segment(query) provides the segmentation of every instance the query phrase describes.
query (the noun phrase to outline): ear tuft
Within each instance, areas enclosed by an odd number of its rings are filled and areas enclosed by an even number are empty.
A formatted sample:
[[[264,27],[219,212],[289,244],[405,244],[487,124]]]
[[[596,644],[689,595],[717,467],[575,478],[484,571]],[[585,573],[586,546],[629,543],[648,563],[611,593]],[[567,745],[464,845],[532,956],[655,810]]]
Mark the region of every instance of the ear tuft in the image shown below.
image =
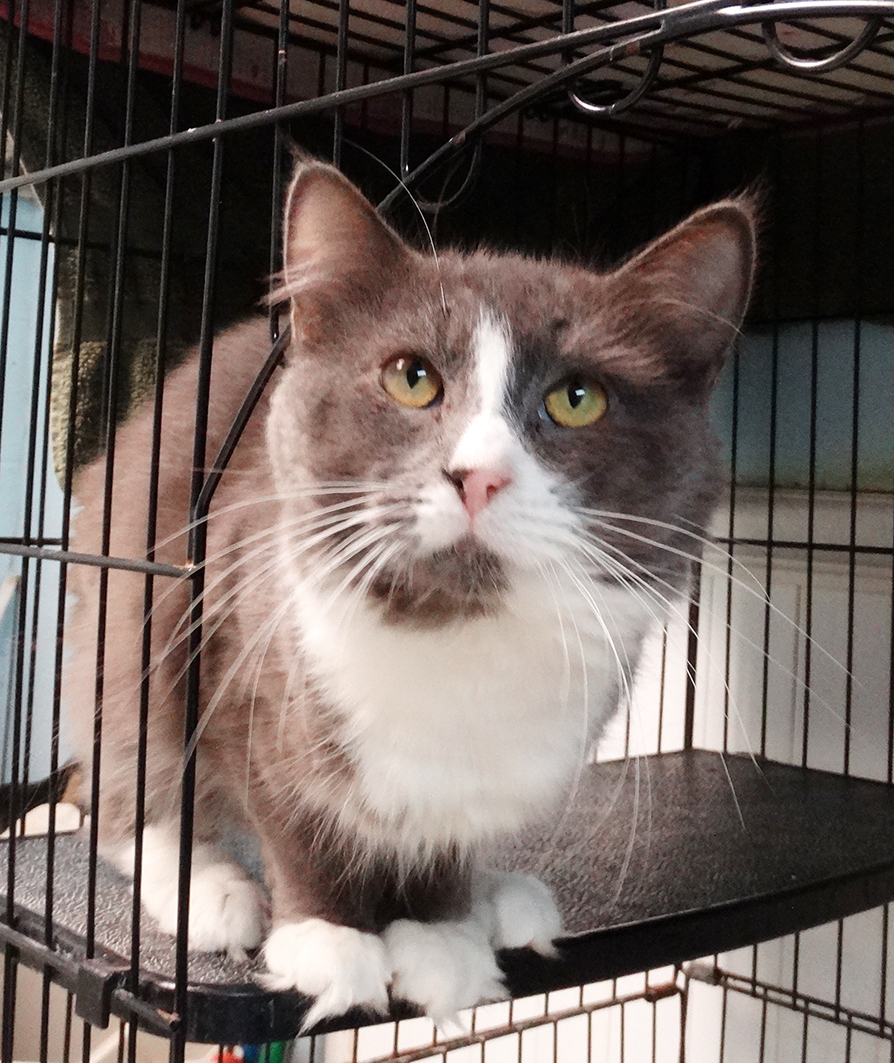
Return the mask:
[[[633,312],[653,317],[653,333],[663,336],[662,346],[668,371],[703,377],[712,384],[726,351],[738,331],[746,311],[752,287],[756,256],[757,207],[754,197],[745,194],[702,209],[644,249],[615,273],[623,297]]]

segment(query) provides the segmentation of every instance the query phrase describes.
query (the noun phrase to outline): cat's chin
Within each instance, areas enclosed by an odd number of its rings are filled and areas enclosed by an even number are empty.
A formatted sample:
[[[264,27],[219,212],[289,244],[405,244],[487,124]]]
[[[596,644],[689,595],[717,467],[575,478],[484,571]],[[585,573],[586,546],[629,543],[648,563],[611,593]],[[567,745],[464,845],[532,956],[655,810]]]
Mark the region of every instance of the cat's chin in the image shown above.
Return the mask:
[[[397,624],[411,624],[416,627],[437,628],[457,621],[496,614],[503,606],[507,582],[504,562],[471,536],[465,536],[452,546],[383,573],[369,586],[368,597],[379,606],[386,622]]]

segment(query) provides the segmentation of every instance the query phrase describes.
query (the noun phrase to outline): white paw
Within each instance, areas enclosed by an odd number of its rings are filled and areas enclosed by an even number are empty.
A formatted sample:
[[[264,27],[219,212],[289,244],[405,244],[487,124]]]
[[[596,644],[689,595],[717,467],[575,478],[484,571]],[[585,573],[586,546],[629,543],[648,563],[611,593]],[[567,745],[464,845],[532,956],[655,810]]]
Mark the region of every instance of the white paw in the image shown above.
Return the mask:
[[[546,957],[557,956],[554,941],[562,932],[562,919],[549,888],[533,876],[515,872],[502,874],[492,873],[483,876],[476,884],[473,915],[485,929],[494,948],[529,948]]]
[[[341,1015],[356,1006],[379,1013],[387,1013],[389,1004],[387,989],[391,979],[389,965],[384,945],[377,936],[316,918],[299,922],[283,924],[273,931],[264,946],[264,957],[271,975],[264,981],[272,990],[295,989],[317,999],[303,1022],[305,1029],[328,1017]]]
[[[245,950],[259,947],[263,939],[265,898],[261,887],[236,864],[223,860],[195,869],[191,878],[188,929],[190,949],[201,951],[226,951],[235,959],[245,959]]]
[[[394,996],[420,1006],[439,1025],[455,1021],[459,1011],[482,1002],[506,998],[506,990],[491,947],[483,928],[475,921],[424,923],[407,920],[398,920],[389,925],[382,935],[394,975],[392,986]]]
[[[197,845],[193,852],[188,927],[189,949],[196,951],[226,951],[235,959],[245,959],[245,950],[258,947],[263,939],[265,898],[262,888],[237,864],[227,858],[211,845]],[[142,906],[156,921],[163,932],[173,935],[177,932],[179,844],[170,831],[159,827],[148,827],[144,830],[141,893]],[[133,875],[134,847],[132,842],[105,854],[125,873]]]

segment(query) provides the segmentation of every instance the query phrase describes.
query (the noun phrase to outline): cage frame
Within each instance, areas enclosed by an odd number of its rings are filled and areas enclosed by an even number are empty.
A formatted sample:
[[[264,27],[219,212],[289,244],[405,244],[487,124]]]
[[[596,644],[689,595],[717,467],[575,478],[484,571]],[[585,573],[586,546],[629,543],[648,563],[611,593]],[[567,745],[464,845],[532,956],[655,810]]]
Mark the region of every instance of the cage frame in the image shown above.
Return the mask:
[[[422,70],[399,73],[387,80],[336,91],[314,99],[280,104],[245,116],[221,118],[213,124],[127,145],[0,180],[0,194],[13,194],[23,187],[66,177],[85,176],[100,168],[203,141],[218,143],[234,134],[411,90],[460,78],[473,78],[521,61],[595,48],[512,95],[482,113],[414,168],[408,167],[400,183],[381,205],[387,211],[398,195],[420,182],[434,167],[460,153],[503,118],[599,68],[648,51],[660,56],[662,46],[720,29],[760,25],[775,60],[805,73],[802,61],[782,49],[769,27],[783,21],[824,16],[867,19],[867,29],[807,73],[825,73],[855,59],[868,46],[884,21],[894,18],[893,0],[799,0],[736,6],[721,0],[695,0],[678,8],[664,9],[605,27],[560,33],[548,40],[497,53],[488,52],[480,39],[477,57]],[[9,843],[7,917],[0,920],[0,942],[23,962],[42,971],[74,993],[78,1013],[95,1025],[105,1026],[113,1014],[173,1038],[204,1039],[209,1030],[196,1024],[201,993],[214,997],[217,992],[189,983],[184,920],[178,935],[173,985],[149,979],[134,987],[130,960],[95,951],[88,932],[85,958],[74,960],[59,951],[81,948],[57,927],[51,932],[55,943],[42,942],[40,928],[19,929],[30,922],[21,910],[14,910],[15,833]],[[246,399],[226,445],[206,478],[195,483],[193,513],[198,529],[191,539],[189,563],[179,568],[144,560],[78,554],[54,545],[0,542],[0,552],[33,560],[126,569],[162,579],[186,579],[192,581],[196,645],[190,670],[187,743],[197,727],[203,544],[201,525],[217,481],[238,441],[238,434],[280,358],[287,335],[280,331],[273,336],[270,357]],[[799,921],[772,926],[767,938],[839,917],[894,898],[894,850],[882,860],[825,882],[826,895],[805,904]],[[645,946],[635,959],[599,969],[592,956],[573,966],[573,984],[695,958],[746,940],[717,933],[651,956]],[[567,973],[557,980],[542,964],[527,957],[507,957],[510,981],[522,994],[572,984]],[[613,114],[635,105],[649,90],[660,69],[660,60],[653,62]],[[282,1005],[289,1019],[270,1022],[269,1038],[283,1035],[287,1026],[298,1028],[306,1006],[294,997]],[[181,835],[182,897],[188,893],[191,840],[190,816],[185,816]],[[11,822],[17,820],[24,808],[16,778],[9,792]],[[270,1010],[273,998],[254,987],[250,1006]],[[197,467],[207,465],[200,428],[196,435]],[[693,933],[691,926],[667,931],[673,941]],[[185,804],[189,805],[191,773],[186,771]],[[233,988],[222,999],[222,1007],[233,1007]],[[742,911],[726,913],[741,928]],[[344,1021],[352,1027],[361,1020],[355,1014]],[[689,751],[692,745],[691,719],[687,735]],[[771,898],[785,906],[791,898]],[[730,544],[747,542],[730,535]]]

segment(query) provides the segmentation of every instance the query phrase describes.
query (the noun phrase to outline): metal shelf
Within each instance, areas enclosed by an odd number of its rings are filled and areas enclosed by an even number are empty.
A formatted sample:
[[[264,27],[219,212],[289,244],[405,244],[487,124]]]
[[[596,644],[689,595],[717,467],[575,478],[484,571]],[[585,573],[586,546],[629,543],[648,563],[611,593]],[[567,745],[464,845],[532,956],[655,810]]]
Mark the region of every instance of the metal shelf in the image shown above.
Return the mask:
[[[585,769],[571,804],[559,818],[525,834],[499,855],[502,866],[538,873],[553,889],[567,921],[559,960],[549,961],[522,950],[500,956],[513,997],[617,977],[759,942],[847,916],[894,899],[894,786],[748,758],[695,750],[598,765]],[[19,947],[21,961],[43,968],[75,994],[78,1011],[95,1022],[112,1015],[138,1016],[146,1027],[168,1032],[172,1025],[174,944],[143,920],[139,983],[128,982],[131,933],[129,892],[126,882],[102,863],[97,870],[96,958],[86,963],[88,848],[86,842],[71,836],[56,839],[53,909],[54,950],[45,946],[46,838],[22,839],[16,843],[15,925],[0,921],[0,942]],[[254,980],[264,967],[257,959],[239,965],[220,955],[195,955],[191,961],[187,1036],[194,1041],[259,1042],[296,1034],[308,1004],[299,994],[269,992]],[[333,1026],[355,1026],[371,1019],[355,1012]],[[3,843],[0,873],[6,879],[7,843]],[[398,1004],[392,1017],[411,1014]]]

